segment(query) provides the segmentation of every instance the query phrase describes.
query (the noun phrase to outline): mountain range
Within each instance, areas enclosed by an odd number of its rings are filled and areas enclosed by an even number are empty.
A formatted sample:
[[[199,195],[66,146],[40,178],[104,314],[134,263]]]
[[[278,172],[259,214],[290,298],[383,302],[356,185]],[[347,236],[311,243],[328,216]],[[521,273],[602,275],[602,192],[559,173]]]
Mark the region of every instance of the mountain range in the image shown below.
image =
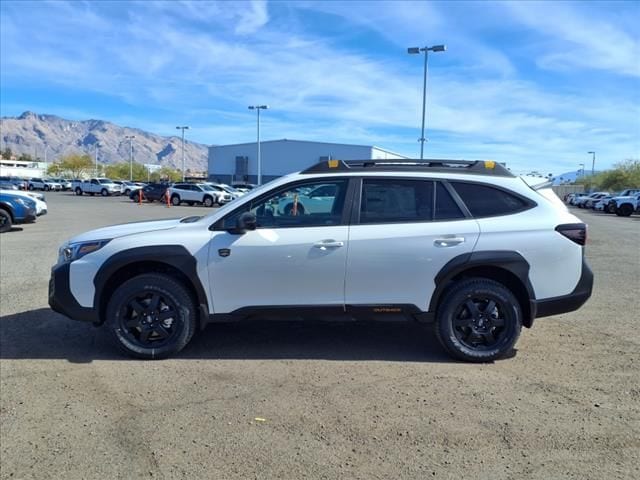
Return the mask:
[[[135,162],[182,168],[182,137],[175,136],[165,137],[135,128],[123,127],[107,121],[94,119],[79,121],[68,120],[54,115],[39,114],[28,111],[17,117],[1,117],[0,122],[0,150],[10,148],[14,155],[27,154],[42,161],[52,162],[63,155],[72,154],[89,154],[94,158],[98,144],[98,161],[107,164],[129,161],[130,151],[129,140],[124,137],[133,135],[133,154]],[[185,140],[185,167],[193,172],[207,171],[208,146],[202,144]]]

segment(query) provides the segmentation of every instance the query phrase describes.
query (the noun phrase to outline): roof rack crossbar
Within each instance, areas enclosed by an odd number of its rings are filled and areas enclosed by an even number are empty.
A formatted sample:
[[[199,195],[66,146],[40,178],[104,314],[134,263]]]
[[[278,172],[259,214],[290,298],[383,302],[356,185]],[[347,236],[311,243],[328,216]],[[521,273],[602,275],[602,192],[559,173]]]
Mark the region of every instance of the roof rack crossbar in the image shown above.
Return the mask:
[[[304,174],[352,172],[369,170],[386,171],[420,171],[424,169],[433,172],[439,172],[462,173],[499,176],[515,176],[503,165],[493,161],[471,160],[429,159],[420,160],[414,159],[376,159],[354,160],[337,160],[333,159],[320,162],[300,172]]]

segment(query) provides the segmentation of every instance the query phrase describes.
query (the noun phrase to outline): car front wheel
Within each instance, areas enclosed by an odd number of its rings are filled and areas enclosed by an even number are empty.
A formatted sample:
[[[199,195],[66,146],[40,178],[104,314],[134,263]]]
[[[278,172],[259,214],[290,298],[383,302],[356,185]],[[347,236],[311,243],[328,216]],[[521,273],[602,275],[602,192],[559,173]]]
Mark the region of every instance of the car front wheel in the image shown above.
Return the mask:
[[[633,207],[629,204],[623,204],[617,209],[616,214],[619,216],[630,216],[633,212]]]
[[[522,315],[519,303],[511,291],[501,284],[493,280],[481,278],[471,278],[459,282],[449,289],[438,309],[436,330],[438,339],[443,346],[453,357],[470,362],[489,362],[505,356],[512,350],[520,334],[522,322]]]
[[[78,196],[80,196],[84,193],[83,192],[78,186],[75,190],[75,194]]]
[[[172,205],[177,206],[179,206],[181,202],[181,200],[179,196],[177,195],[175,195],[171,197],[171,201]]]
[[[106,189],[102,189],[100,193],[101,193],[101,196],[105,197],[109,195],[109,193]]]
[[[191,339],[196,329],[196,309],[191,295],[183,283],[168,275],[155,273],[141,274],[125,282],[114,292],[108,304],[106,314],[106,324],[120,348],[130,356],[145,359],[159,359],[168,357],[182,350]]]
[[[12,227],[12,221],[11,216],[8,212],[3,209],[0,209],[0,233],[4,233],[10,231]]]

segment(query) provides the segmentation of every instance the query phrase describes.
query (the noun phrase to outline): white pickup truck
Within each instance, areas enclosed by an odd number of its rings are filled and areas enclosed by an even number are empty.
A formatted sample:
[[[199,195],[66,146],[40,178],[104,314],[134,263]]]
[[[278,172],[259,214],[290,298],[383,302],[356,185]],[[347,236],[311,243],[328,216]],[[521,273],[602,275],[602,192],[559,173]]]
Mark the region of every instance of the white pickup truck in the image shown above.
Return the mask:
[[[86,193],[92,195],[99,194],[103,196],[108,196],[116,194],[121,194],[122,190],[120,185],[116,184],[111,180],[107,178],[93,178],[86,180],[74,180],[72,183],[72,188],[76,195],[80,196]]]
[[[636,210],[640,209],[640,194],[636,193],[631,195],[613,197],[610,201],[610,209],[614,211],[618,216],[629,216]]]

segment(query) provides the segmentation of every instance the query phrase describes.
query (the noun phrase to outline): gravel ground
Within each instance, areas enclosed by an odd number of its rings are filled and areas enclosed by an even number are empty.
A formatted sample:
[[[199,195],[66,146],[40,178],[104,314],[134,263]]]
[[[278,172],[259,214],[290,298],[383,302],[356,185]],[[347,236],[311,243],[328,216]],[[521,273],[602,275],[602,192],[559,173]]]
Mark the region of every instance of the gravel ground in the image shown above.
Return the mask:
[[[59,244],[73,234],[99,226],[151,218],[167,218],[209,211],[201,207],[166,208],[157,204],[138,206],[120,198],[77,197],[51,193],[47,196],[51,212],[36,223],[1,236],[0,329],[0,478],[100,479],[104,478],[337,479],[437,478],[502,479],[640,479],[640,342],[638,311],[640,217],[624,218],[576,210],[590,226],[587,256],[595,274],[594,296],[579,312],[538,320],[532,330],[524,330],[513,357],[487,365],[456,363],[445,355],[428,329],[416,324],[250,323],[211,326],[198,336],[178,358],[153,363],[123,359],[102,330],[63,318],[47,308],[47,281]]]

